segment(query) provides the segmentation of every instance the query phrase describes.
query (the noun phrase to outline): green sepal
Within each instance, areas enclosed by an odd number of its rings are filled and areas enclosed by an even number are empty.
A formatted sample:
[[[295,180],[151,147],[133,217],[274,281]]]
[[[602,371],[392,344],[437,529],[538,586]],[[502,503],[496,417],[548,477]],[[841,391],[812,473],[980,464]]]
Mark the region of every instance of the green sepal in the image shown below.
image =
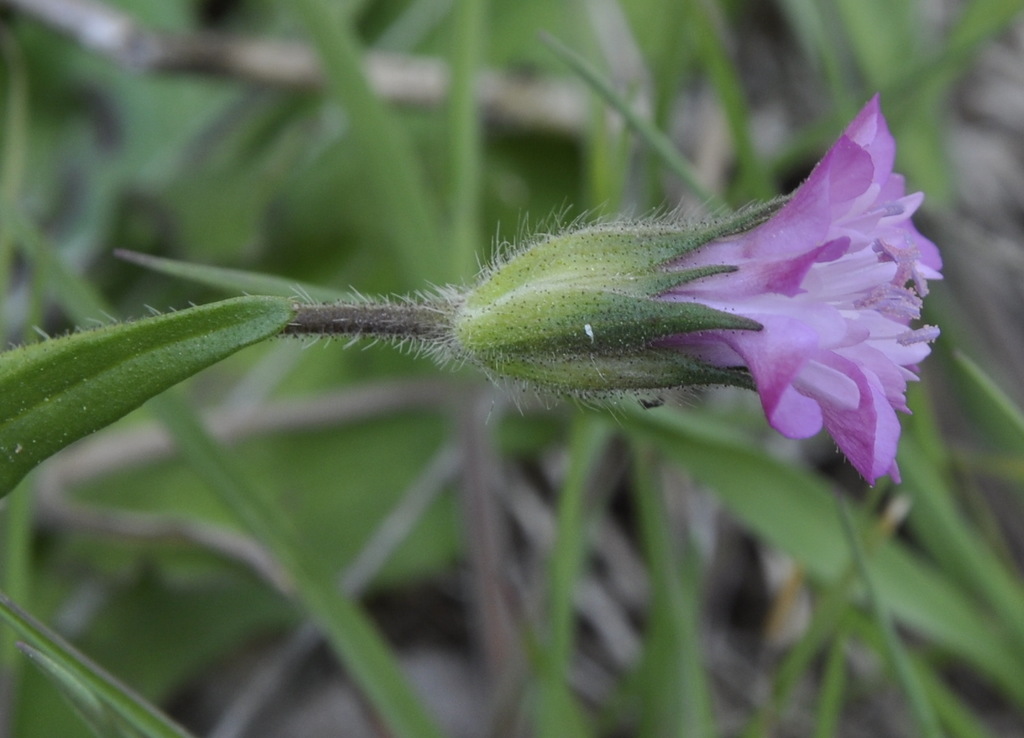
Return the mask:
[[[649,296],[658,296],[666,293],[687,283],[711,276],[735,272],[737,267],[729,265],[710,265],[708,266],[677,271],[666,271],[646,277],[645,281]]]
[[[725,217],[696,224],[680,224],[669,220],[646,223],[610,223],[593,225],[540,239],[494,268],[470,294],[466,303],[472,309],[512,294],[521,289],[555,289],[568,284],[580,289],[609,287],[609,279],[616,280],[618,291],[653,296],[673,286],[671,274],[686,274],[671,269],[671,263],[716,239],[743,232],[764,222],[784,204],[785,198],[779,198]]]
[[[745,369],[713,367],[671,349],[652,348],[642,353],[625,356],[604,356],[590,360],[578,358],[534,357],[529,361],[514,360],[498,361],[490,370],[500,377],[512,377],[560,394],[591,396],[615,395],[624,392],[639,392],[664,390],[687,386],[729,385],[749,389],[755,389],[751,377]]]
[[[549,290],[541,288],[530,291],[523,290],[514,296],[478,310],[464,310],[459,313],[455,326],[457,340],[462,348],[487,365],[510,358],[552,356],[560,358],[587,358],[621,355],[645,350],[656,340],[679,334],[715,329],[760,330],[760,324],[747,318],[715,310],[702,304],[645,298],[594,289],[573,289]]]
[[[151,397],[246,346],[278,333],[295,315],[290,299],[269,297],[243,297],[131,322],[77,333],[19,348],[0,355],[0,497],[10,491],[30,469],[47,457],[76,440],[117,420]]]
[[[757,321],[695,302],[664,299],[674,291],[683,292],[687,283],[736,271],[735,265],[717,264],[686,269],[685,256],[717,239],[748,230],[770,217],[783,203],[779,200],[695,226],[669,222],[599,224],[544,238],[492,268],[481,283],[461,298],[451,323],[456,352],[494,374],[533,383],[558,391],[607,392],[642,389],[665,389],[682,385],[715,384],[750,384],[747,373],[713,367],[675,351],[663,350],[663,341],[677,335],[714,330],[761,330]]]

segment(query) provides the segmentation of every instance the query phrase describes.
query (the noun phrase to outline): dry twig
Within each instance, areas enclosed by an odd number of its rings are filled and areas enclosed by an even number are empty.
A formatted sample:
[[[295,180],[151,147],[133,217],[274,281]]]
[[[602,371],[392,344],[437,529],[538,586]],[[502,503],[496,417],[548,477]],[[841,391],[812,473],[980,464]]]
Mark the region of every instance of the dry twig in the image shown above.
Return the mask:
[[[131,15],[97,0],[0,0],[0,8],[8,7],[63,34],[84,47],[124,67],[146,73],[185,73],[210,75],[273,87],[304,91],[323,89],[324,77],[319,59],[310,47],[300,42],[249,38],[209,32],[177,33],[151,30],[138,23]],[[504,128],[533,130],[575,136],[583,130],[587,115],[586,94],[577,84],[532,76],[512,75],[492,71],[482,73],[476,86],[483,115],[490,124]],[[450,82],[448,66],[442,60],[389,53],[372,52],[366,57],[366,74],[377,93],[394,104],[421,107],[438,107],[447,97]]]

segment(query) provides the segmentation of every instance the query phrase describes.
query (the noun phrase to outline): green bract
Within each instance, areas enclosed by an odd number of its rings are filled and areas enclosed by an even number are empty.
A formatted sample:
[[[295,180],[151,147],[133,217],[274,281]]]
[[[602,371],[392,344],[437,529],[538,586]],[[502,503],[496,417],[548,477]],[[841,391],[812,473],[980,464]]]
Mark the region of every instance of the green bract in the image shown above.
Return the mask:
[[[680,257],[718,237],[747,230],[764,221],[779,207],[776,201],[728,218],[695,227],[671,222],[605,224],[585,227],[538,241],[490,270],[480,284],[466,294],[453,317],[453,334],[460,353],[497,376],[523,380],[557,392],[612,393],[621,391],[656,390],[699,384],[730,384],[750,387],[746,371],[716,368],[657,345],[657,340],[684,333],[714,329],[760,330],[758,322],[693,303],[658,300],[660,294],[687,282],[735,268],[727,266],[675,271],[665,268]]]

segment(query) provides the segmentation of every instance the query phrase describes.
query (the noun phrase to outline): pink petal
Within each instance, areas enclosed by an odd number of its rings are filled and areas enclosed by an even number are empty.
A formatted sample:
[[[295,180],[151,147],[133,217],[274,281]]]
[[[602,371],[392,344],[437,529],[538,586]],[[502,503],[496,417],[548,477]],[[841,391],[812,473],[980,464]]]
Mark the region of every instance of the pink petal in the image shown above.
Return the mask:
[[[904,178],[892,172],[896,146],[875,97],[867,104],[784,207],[767,222],[746,233],[707,244],[685,258],[688,263],[734,265],[738,270],[684,284],[661,297],[666,300],[699,302],[719,310],[750,317],[764,327],[759,331],[715,330],[677,336],[663,343],[719,367],[745,366],[750,372],[769,423],[787,438],[805,438],[825,427],[852,465],[870,484],[886,473],[898,481],[899,474],[895,459],[900,433],[897,411],[908,412],[905,399],[907,383],[916,379],[916,366],[929,352],[928,342],[937,336],[937,328],[912,328],[930,279],[939,279],[942,262],[937,247],[918,232],[910,219],[923,200],[921,193],[906,194]]]

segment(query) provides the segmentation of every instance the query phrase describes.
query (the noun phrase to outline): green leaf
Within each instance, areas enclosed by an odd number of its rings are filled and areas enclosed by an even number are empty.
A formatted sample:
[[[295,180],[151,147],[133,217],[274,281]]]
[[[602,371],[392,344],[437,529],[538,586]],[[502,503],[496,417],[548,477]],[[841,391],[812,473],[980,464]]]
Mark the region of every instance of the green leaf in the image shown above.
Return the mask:
[[[916,539],[940,564],[950,579],[955,579],[964,595],[975,597],[977,602],[985,602],[1001,615],[1006,635],[1012,638],[1016,648],[1008,651],[1016,656],[1019,662],[1024,661],[1024,627],[1019,614],[1024,610],[1024,591],[1017,572],[1013,567],[1007,566],[963,513],[956,488],[949,484],[939,470],[941,461],[927,454],[914,437],[907,436],[902,442],[901,469],[905,474],[903,487],[914,503],[914,514],[909,521]]]
[[[188,738],[188,733],[96,665],[0,593],[0,617],[34,648],[27,650],[29,657],[52,678],[99,735],[141,735],[150,738]],[[115,725],[121,729],[121,733],[111,733]],[[130,726],[129,733],[123,730]]]
[[[692,411],[686,413],[642,412],[625,409],[616,420],[658,446],[667,457],[676,459],[693,476],[712,487],[716,496],[755,533],[804,564],[809,574],[821,581],[834,581],[848,564],[848,551],[840,543],[842,535],[833,497],[824,481],[755,449],[749,438],[737,433],[710,416]],[[1007,633],[994,625],[981,606],[956,583],[902,545],[891,541],[873,555],[869,564],[874,584],[897,619],[925,634],[983,671],[1016,700],[1024,702],[1024,692],[1019,677],[1022,662]]]
[[[244,347],[278,333],[294,314],[288,300],[282,298],[243,297],[133,322],[101,328],[31,345],[0,355],[0,419],[0,496],[7,494],[35,465],[65,446],[117,420],[153,396]]]

